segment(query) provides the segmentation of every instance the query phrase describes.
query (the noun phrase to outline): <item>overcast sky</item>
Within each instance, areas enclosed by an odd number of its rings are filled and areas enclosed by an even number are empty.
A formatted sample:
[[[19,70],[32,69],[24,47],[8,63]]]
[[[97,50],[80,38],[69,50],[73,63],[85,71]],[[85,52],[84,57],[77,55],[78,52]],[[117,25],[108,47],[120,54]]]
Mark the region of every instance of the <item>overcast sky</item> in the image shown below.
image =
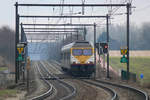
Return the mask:
[[[20,3],[60,3],[60,0],[5,0],[1,0],[0,7],[1,16],[0,17],[0,27],[6,25],[7,25],[14,29],[15,25],[15,9],[14,5],[16,1],[18,1]],[[132,5],[136,7],[136,8],[132,10],[133,12],[131,16],[131,22],[136,23],[134,24],[140,25],[144,22],[150,22],[150,0],[133,0],[132,3]],[[108,3],[110,0],[85,0],[87,4],[88,3]],[[65,0],[65,3],[81,3],[81,0]],[[114,3],[118,3],[119,2],[124,0],[112,0]],[[121,19],[115,19],[115,22],[119,23]],[[97,14],[99,13],[98,11]]]

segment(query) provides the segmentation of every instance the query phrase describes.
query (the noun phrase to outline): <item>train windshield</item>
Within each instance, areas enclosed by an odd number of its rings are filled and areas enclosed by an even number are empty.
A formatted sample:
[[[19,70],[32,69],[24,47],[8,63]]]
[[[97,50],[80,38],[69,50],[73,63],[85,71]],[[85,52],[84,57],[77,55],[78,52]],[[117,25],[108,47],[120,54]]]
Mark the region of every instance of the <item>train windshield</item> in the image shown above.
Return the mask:
[[[74,56],[78,56],[82,55],[82,49],[73,49],[73,51],[72,51]]]
[[[84,49],[83,51],[83,55],[88,56],[92,55],[92,49]]]

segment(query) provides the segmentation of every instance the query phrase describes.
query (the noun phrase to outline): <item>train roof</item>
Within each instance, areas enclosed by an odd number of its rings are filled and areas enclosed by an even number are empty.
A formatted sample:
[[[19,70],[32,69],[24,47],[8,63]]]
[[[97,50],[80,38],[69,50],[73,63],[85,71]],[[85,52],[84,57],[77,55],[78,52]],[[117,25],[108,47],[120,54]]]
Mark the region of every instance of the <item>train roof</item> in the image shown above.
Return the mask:
[[[65,50],[69,49],[73,47],[92,47],[92,44],[90,42],[86,41],[75,41],[75,42],[68,44],[62,47],[61,51],[62,49],[62,51]]]
[[[75,47],[92,47],[90,43],[87,41],[76,41],[74,45],[72,46]]]

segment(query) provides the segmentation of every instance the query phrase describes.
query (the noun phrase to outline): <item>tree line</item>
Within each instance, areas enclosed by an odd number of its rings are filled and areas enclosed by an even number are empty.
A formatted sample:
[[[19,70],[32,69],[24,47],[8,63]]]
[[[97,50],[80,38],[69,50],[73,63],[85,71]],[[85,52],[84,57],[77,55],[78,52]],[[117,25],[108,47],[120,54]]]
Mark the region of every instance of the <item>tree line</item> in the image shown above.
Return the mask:
[[[4,26],[0,28],[0,55],[4,60],[0,62],[3,63],[7,64],[10,63],[14,63],[14,59],[15,55],[14,53],[15,49],[15,34],[14,29],[13,31],[10,27],[9,29],[9,26]]]
[[[144,23],[140,26],[134,25],[136,24],[131,24],[130,29],[130,49],[133,50],[150,50],[150,44],[149,46],[150,40],[150,22],[148,23]],[[126,46],[126,25],[110,25],[110,49],[115,50],[121,49],[119,48],[122,46]],[[99,35],[97,40],[100,42],[106,42],[106,37],[107,39],[106,35],[107,36],[105,31],[103,31],[102,34]]]

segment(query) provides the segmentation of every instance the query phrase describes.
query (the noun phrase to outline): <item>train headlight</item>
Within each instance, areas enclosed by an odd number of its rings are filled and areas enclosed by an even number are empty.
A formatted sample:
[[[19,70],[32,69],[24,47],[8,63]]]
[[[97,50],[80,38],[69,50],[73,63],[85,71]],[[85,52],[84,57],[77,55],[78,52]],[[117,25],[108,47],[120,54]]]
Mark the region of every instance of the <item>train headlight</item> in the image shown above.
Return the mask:
[[[74,61],[73,64],[77,64],[78,63]]]
[[[90,61],[86,62],[89,64],[93,64],[94,63]]]

